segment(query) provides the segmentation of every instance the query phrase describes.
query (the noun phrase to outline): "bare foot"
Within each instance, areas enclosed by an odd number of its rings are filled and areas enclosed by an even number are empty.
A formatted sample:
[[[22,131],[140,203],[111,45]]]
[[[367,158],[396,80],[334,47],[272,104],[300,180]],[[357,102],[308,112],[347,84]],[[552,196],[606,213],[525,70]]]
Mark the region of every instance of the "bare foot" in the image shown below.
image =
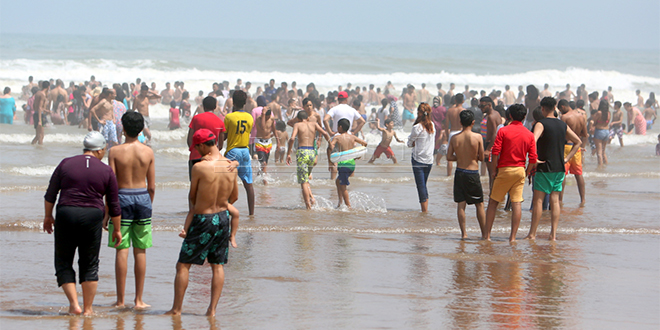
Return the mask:
[[[231,236],[230,238],[230,242],[233,248],[237,248],[237,245],[236,240],[234,236]]]
[[[523,239],[535,240],[533,239],[535,239],[535,235],[530,235],[532,234],[528,235]]]
[[[95,313],[94,312],[92,308],[89,308],[89,310],[85,310],[82,314],[84,316],[91,316]]]
[[[579,206],[580,208],[585,207],[586,203],[586,201],[584,201],[580,203]]]
[[[215,317],[216,312],[214,308],[213,310],[209,308],[208,310],[207,308],[207,311],[205,315],[209,317]]]
[[[125,304],[122,302],[117,302],[111,306],[114,308],[121,309],[121,308],[125,308]]]
[[[169,311],[164,314],[164,315],[168,315],[177,316],[181,315],[181,311],[177,311],[173,309]]]
[[[511,238],[510,237],[509,242],[512,243],[516,242],[516,241],[515,237]]]
[[[145,303],[142,301],[136,301],[135,304],[134,309],[139,310],[147,309],[151,307],[152,306]]]
[[[68,312],[68,314],[75,315],[80,315],[82,313],[82,309],[77,305],[75,306],[70,306]]]
[[[462,235],[461,239],[463,240],[468,238],[468,236],[469,235],[465,234],[463,235]]]

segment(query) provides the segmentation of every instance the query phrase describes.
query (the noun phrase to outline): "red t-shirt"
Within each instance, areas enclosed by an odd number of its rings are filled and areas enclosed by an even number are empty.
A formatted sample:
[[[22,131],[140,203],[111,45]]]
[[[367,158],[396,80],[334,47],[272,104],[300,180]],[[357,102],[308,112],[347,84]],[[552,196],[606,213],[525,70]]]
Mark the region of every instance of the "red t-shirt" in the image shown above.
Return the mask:
[[[518,121],[513,121],[508,125],[498,130],[494,144],[491,151],[493,155],[500,155],[498,161],[497,167],[525,167],[528,155],[530,164],[535,164],[537,160],[536,144],[534,139],[534,135]]]
[[[217,136],[221,133],[226,131],[224,123],[220,118],[211,111],[209,111],[197,115],[193,117],[189,125],[189,128],[192,129],[192,135],[196,131],[203,128],[209,129],[211,131]],[[202,157],[191,144],[189,160],[198,159]]]

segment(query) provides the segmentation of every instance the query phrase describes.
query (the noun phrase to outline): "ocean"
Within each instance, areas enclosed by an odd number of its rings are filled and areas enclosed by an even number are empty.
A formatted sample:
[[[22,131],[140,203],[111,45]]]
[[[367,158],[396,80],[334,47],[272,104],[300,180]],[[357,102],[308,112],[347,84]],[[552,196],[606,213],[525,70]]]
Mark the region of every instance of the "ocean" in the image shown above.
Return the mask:
[[[224,291],[214,321],[203,317],[210,294],[210,268],[206,266],[193,267],[182,318],[162,316],[171,306],[175,265],[182,240],[177,236],[186,215],[188,194],[186,129],[167,130],[167,108],[159,104],[151,108],[157,187],[154,205],[154,247],[147,250],[148,260],[145,299],[153,307],[144,313],[110,308],[115,299],[114,253],[104,236],[94,318],[62,316],[68,304],[53,275],[53,236],[41,232],[43,197],[52,171],[63,158],[79,154],[86,130],[61,126],[47,126],[43,147],[30,145],[35,130],[22,121],[21,100],[15,125],[0,125],[0,252],[4,264],[0,268],[0,324],[1,328],[96,329],[306,328],[618,328],[657,329],[660,325],[660,202],[660,158],[654,155],[659,129],[655,127],[644,136],[624,135],[624,148],[615,140],[607,148],[609,166],[598,171],[595,155],[583,158],[588,203],[581,209],[574,177],[568,176],[557,241],[548,243],[549,213],[544,211],[537,240],[507,243],[511,213],[498,209],[492,242],[481,242],[473,207],[466,209],[469,239],[461,241],[452,194],[453,177],[447,177],[445,161],[431,170],[429,214],[420,214],[410,162],[410,149],[394,141],[392,146],[400,164],[394,165],[382,156],[373,166],[360,159],[348,190],[354,209],[334,209],[337,199],[334,181],[330,181],[324,155],[314,170],[311,186],[319,204],[306,212],[295,177],[295,166],[270,163],[266,186],[255,177],[256,215],[248,216],[243,187],[236,205],[241,215],[237,249],[231,249]],[[437,82],[446,90],[453,81],[460,93],[468,83],[471,89],[491,91],[520,85],[549,83],[552,92],[584,83],[589,91],[602,91],[612,86],[616,101],[636,103],[635,90],[640,89],[644,98],[660,89],[660,63],[657,51],[633,50],[466,46],[393,43],[359,43],[116,37],[3,35],[0,56],[0,87],[9,86],[17,101],[28,78],[83,82],[93,75],[105,84],[134,82],[137,77],[162,89],[166,82],[183,81],[192,95],[210,90],[212,82],[244,80],[252,82],[252,91],[269,80],[297,82],[299,89],[312,81],[322,93],[350,83],[354,86],[394,84],[398,91],[410,83],[435,93]],[[370,155],[380,140],[380,135],[364,129]],[[130,306],[134,290],[130,256],[126,295]],[[523,211],[519,239],[527,233],[532,213]],[[529,210],[532,190],[525,186],[523,210]],[[410,133],[410,123],[396,134],[403,139]],[[487,192],[488,177],[481,178]]]

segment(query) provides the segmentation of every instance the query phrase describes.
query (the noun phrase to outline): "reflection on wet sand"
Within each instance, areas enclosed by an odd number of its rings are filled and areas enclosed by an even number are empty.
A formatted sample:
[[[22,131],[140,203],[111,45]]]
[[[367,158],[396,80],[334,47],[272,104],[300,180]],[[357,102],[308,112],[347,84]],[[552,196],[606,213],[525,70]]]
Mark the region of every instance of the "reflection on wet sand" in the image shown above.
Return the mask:
[[[566,260],[573,257],[574,252],[567,248],[562,249],[556,244],[541,245],[534,242],[523,245],[514,244],[510,246],[492,244],[485,242],[466,242],[462,241],[457,244],[456,253],[467,257],[452,259],[453,282],[449,289],[449,294],[454,297],[447,306],[454,328],[472,328],[484,323],[503,328],[560,328],[572,325],[565,324],[567,311],[571,309],[571,296],[567,293],[574,279],[567,276],[571,265]],[[493,256],[493,260],[485,260],[479,256]],[[469,254],[478,254],[478,258],[470,258]]]

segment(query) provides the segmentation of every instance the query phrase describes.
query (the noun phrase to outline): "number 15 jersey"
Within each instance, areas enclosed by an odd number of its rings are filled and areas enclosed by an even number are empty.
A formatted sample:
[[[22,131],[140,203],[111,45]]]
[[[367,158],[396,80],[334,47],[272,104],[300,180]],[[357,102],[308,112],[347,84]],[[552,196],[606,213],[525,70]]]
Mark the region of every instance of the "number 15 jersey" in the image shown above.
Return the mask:
[[[251,114],[243,111],[235,111],[226,115],[224,121],[227,137],[227,141],[226,152],[227,152],[234,148],[247,148],[249,144],[249,139],[253,124],[253,118]]]

